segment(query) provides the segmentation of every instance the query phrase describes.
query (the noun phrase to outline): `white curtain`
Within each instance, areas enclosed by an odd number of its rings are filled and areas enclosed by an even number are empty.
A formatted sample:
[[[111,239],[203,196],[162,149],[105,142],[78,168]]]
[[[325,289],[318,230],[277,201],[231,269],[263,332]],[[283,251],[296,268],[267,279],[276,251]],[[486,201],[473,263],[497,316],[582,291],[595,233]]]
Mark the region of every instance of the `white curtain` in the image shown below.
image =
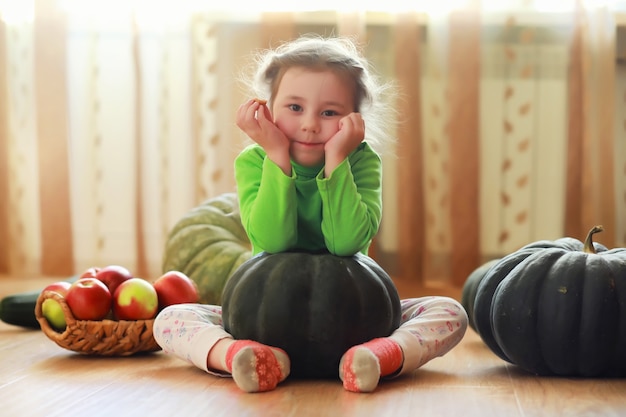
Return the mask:
[[[395,276],[460,284],[468,271],[487,258],[501,256],[532,240],[557,238],[572,233],[578,238],[595,223],[605,223],[608,246],[626,246],[626,51],[626,26],[618,7],[585,7],[573,0],[559,12],[545,12],[527,1],[486,2],[443,9],[377,12],[372,11],[239,13],[213,12],[208,5],[186,9],[165,1],[155,8],[140,8],[95,1],[27,0],[2,3],[0,33],[0,274],[70,275],[93,265],[120,263],[150,279],[160,274],[162,251],[169,230],[180,217],[204,199],[234,190],[232,161],[246,141],[234,126],[233,112],[247,96],[237,81],[254,51],[307,32],[354,36],[365,45],[364,51],[381,74],[402,86],[398,101],[400,122],[396,149],[385,157],[385,216],[372,254]],[[578,146],[588,165],[573,171],[572,143]]]

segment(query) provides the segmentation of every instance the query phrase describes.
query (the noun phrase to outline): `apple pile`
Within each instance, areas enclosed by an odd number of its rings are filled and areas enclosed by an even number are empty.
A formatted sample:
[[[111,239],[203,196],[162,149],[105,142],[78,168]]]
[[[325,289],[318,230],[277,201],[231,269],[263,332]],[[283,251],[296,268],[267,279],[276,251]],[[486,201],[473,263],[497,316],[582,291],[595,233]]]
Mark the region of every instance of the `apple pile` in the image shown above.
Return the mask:
[[[53,291],[62,296],[74,317],[78,320],[101,320],[105,319],[122,320],[145,320],[152,319],[165,307],[173,304],[196,303],[200,300],[196,284],[180,271],[167,271],[152,283],[142,278],[135,277],[126,267],[115,265],[101,267],[90,267],[73,283],[62,281],[53,283],[45,287],[42,291]],[[62,331],[66,326],[64,314],[60,304],[54,298],[46,298],[42,304],[42,314],[55,330]]]

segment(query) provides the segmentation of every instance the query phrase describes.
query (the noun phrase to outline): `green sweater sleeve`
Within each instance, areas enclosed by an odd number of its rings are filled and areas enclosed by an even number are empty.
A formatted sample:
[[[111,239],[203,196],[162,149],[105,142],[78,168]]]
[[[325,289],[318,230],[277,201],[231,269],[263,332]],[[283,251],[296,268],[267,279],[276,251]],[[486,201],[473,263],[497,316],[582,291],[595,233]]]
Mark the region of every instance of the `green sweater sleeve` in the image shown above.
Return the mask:
[[[286,176],[277,165],[270,160],[262,149],[255,145],[251,145],[243,151],[235,160],[235,173],[242,223],[253,246],[253,253],[264,251],[274,253],[288,250],[296,246],[297,238],[297,206],[295,182],[295,174],[290,177]]]
[[[382,214],[382,163],[380,158],[367,144],[362,144],[350,157],[342,162],[331,174],[329,178],[323,178],[323,171],[318,175],[317,182],[322,201],[322,221],[321,225],[327,248],[332,253],[342,256],[351,255],[359,251],[366,253],[371,241],[378,231]]]

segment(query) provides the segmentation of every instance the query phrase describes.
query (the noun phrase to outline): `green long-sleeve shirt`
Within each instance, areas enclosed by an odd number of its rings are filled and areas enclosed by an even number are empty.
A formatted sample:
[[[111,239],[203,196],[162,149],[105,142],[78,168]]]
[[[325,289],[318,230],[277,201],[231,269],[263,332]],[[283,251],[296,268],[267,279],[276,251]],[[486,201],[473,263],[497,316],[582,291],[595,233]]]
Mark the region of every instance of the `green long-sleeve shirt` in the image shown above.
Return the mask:
[[[292,176],[286,176],[278,166],[266,156],[265,151],[255,143],[242,151],[235,161],[235,172],[242,222],[253,246],[253,254],[263,251],[274,253],[291,250],[326,251],[341,256],[348,256],[360,252],[366,254],[372,239],[378,231],[382,213],[382,162],[380,156],[364,141],[326,179],[323,166],[305,167],[292,162]]]

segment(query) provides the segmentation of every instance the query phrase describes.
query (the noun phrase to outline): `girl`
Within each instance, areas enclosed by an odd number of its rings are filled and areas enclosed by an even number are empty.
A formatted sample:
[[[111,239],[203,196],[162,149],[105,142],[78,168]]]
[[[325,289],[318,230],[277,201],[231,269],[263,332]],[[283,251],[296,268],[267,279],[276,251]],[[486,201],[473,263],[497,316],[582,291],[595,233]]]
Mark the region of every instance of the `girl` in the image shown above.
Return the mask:
[[[382,210],[381,186],[382,174],[381,158],[374,148],[384,146],[384,122],[389,120],[386,105],[380,98],[386,87],[377,83],[354,44],[343,38],[303,37],[264,54],[258,66],[255,94],[270,100],[251,99],[241,105],[236,114],[236,124],[254,142],[242,151],[235,161],[235,171],[242,221],[253,246],[253,253],[295,250],[317,251],[326,250],[339,256],[348,256],[360,251],[365,254],[379,227]],[[188,305],[173,305],[163,310],[155,320],[154,337],[165,352],[174,354],[211,373],[231,376],[242,390],[252,392],[272,390],[289,375],[290,361],[284,350],[248,340],[234,340],[222,327],[220,306]],[[467,327],[467,314],[458,302],[445,296],[401,300],[402,318],[400,327],[389,337],[375,339],[349,349],[342,357],[338,371],[346,391],[369,392],[376,388],[381,377],[391,377],[412,372],[430,360],[446,353],[462,340]]]

